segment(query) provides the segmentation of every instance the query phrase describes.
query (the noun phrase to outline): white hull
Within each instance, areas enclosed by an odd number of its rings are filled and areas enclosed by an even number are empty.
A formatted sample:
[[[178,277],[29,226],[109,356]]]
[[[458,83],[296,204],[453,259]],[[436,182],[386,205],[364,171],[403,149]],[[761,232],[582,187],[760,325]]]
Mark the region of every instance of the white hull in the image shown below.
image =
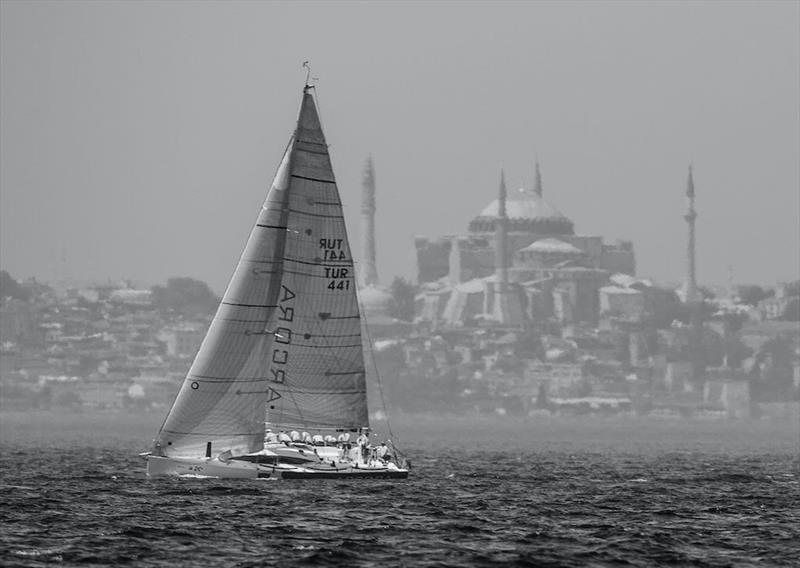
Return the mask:
[[[313,465],[295,466],[280,464],[276,466],[261,466],[272,472],[271,477],[286,479],[352,479],[357,478],[406,479],[409,471],[392,465],[386,466],[368,466],[364,465],[358,466],[352,465],[338,466],[327,463],[319,463]]]
[[[189,476],[227,478],[247,478],[254,479],[259,477],[260,469],[256,463],[231,460],[226,462],[221,461],[215,458],[188,458],[164,457],[149,455],[147,459],[147,475],[152,477],[157,476]],[[267,477],[269,472],[264,472],[268,474],[261,477]]]
[[[398,468],[392,464],[386,466],[382,465],[336,466],[329,463],[319,463],[312,466],[302,466],[286,464],[267,465],[244,461],[234,460],[224,462],[214,458],[182,458],[147,455],[147,475],[151,477],[168,476],[197,477],[208,477],[230,479],[255,479],[259,478],[294,479],[393,478],[407,478],[408,469]]]
[[[387,467],[373,467],[365,466],[357,467],[353,466],[339,467],[322,464],[316,466],[298,467],[283,470],[280,476],[284,479],[364,479],[369,478],[392,479],[405,479],[408,475],[408,470],[393,466]]]

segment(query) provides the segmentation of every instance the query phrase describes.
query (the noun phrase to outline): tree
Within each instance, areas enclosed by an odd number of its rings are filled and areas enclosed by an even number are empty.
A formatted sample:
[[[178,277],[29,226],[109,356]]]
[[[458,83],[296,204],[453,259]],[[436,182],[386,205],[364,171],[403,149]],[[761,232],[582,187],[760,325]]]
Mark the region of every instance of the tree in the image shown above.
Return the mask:
[[[153,286],[152,291],[153,305],[158,309],[165,311],[173,311],[186,316],[204,315],[213,312],[219,302],[219,298],[212,291],[206,283],[189,277],[175,277],[168,279],[166,286]]]
[[[792,296],[787,303],[787,304],[780,318],[786,321],[800,322],[800,297],[796,296]]]
[[[700,285],[702,286],[697,286],[697,290],[700,296],[703,301],[707,301],[715,299],[716,295],[709,287]]]
[[[14,298],[23,301],[27,301],[31,295],[30,291],[17,282],[6,270],[0,270],[0,299],[7,297]]]
[[[756,306],[761,301],[773,295],[774,291],[770,290],[770,291],[765,290],[757,285],[744,285],[737,287],[737,293],[740,299],[741,303],[752,306]]]
[[[394,278],[390,286],[390,291],[391,297],[388,307],[388,315],[397,319],[404,321],[412,321],[414,320],[416,287],[404,278],[398,276]]]
[[[756,381],[756,399],[761,400],[770,400],[774,401],[789,400],[793,391],[792,368],[793,351],[791,340],[785,336],[779,336],[766,341],[756,356],[757,361],[762,362],[762,366],[760,381]]]
[[[792,297],[795,296],[800,296],[800,280],[797,280],[786,284],[785,290],[786,296]]]
[[[659,329],[668,329],[675,320],[681,321],[687,318],[686,311],[677,294],[672,289],[656,287],[645,288],[646,309],[648,322]]]

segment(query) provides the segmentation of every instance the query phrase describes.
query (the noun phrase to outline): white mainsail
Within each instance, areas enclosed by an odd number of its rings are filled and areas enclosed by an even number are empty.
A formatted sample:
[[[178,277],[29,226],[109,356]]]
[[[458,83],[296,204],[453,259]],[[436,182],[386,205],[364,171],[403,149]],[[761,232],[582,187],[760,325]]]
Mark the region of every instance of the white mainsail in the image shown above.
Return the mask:
[[[354,269],[339,195],[314,99],[309,86],[305,87],[297,125],[250,237],[206,336],[158,436],[157,443],[168,456],[201,456],[210,442],[217,452],[229,450],[235,455],[262,449],[265,420],[286,427],[352,429],[368,426],[365,371]]]

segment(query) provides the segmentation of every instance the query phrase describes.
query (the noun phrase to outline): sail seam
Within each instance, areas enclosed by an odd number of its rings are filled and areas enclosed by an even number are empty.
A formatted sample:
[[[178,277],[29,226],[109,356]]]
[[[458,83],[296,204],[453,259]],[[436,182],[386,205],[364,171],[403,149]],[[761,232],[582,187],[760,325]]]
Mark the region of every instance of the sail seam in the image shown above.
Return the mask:
[[[342,215],[330,215],[314,213],[306,211],[295,209],[289,209],[289,212],[297,214],[310,216],[323,218],[336,219],[342,219],[345,217]]]
[[[356,334],[325,334],[319,333],[321,334],[314,334],[313,337],[320,339],[338,338],[353,337],[360,337],[361,335],[360,333]]]
[[[350,267],[354,266],[352,261],[335,262],[333,263],[329,262],[325,263],[319,262],[306,261],[294,258],[284,257],[283,261],[310,265],[324,267]]]
[[[226,305],[242,307],[270,308],[277,308],[277,305],[267,304],[249,304],[223,301],[222,304]]]
[[[306,273],[298,271],[284,270],[279,272],[283,274],[290,274],[300,276],[305,276],[313,278],[324,279],[330,279],[330,277],[320,274]],[[258,274],[266,275],[267,274],[275,274],[280,271],[269,271],[265,270],[263,271],[258,271],[257,275]],[[325,265],[316,265],[322,267],[331,266]],[[268,306],[271,307],[278,307],[276,306]],[[348,266],[346,265],[340,265],[343,266]]]
[[[324,345],[302,344],[295,344],[299,347],[303,347],[313,349],[329,349],[350,348],[362,346],[361,342],[357,344],[339,345]],[[333,337],[332,335],[328,337]]]
[[[168,433],[175,434],[183,436],[204,436],[202,437],[217,436],[218,433],[190,432],[186,432],[174,430],[164,429],[161,431]],[[226,433],[227,436],[250,436],[253,434],[250,432],[234,432],[230,433]]]
[[[329,184],[336,184],[336,182],[331,180],[326,180],[318,178],[308,177],[310,176],[304,176],[296,174],[291,174],[291,178],[301,179],[309,181],[322,183]]]
[[[216,378],[212,377],[199,377],[190,375],[191,379],[198,382],[221,383],[236,383],[240,382],[245,383],[249,383],[267,381],[270,379],[266,377],[258,378],[230,378],[220,377]]]
[[[366,389],[340,390],[309,390],[293,387],[293,392],[297,394],[324,395],[343,395],[362,394],[366,393]]]
[[[331,267],[351,267],[356,264],[351,260],[338,262],[340,261],[330,260],[324,263],[320,261],[315,262],[307,261],[303,261],[289,257],[276,260],[265,259],[263,260],[255,259],[243,259],[244,262],[249,262],[255,264],[281,264],[285,261],[297,262],[316,266]]]

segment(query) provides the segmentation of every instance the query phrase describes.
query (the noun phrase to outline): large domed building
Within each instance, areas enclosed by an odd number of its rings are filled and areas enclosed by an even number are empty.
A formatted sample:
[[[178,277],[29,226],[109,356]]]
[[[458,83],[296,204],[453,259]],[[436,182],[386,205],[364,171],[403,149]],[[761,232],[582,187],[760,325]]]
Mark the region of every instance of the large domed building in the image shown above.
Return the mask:
[[[510,260],[507,269],[508,281],[527,288],[527,309],[531,318],[556,312],[557,319],[595,323],[598,313],[597,289],[602,286],[610,273],[635,274],[635,260],[631,241],[620,241],[614,244],[605,244],[601,236],[576,234],[573,222],[544,198],[540,170],[537,162],[534,188],[505,192],[486,206],[468,223],[467,233],[430,239],[423,237],[415,238],[419,283],[452,299],[449,291],[470,290],[473,295],[482,286],[477,280],[488,281],[497,279],[497,250],[506,250]],[[432,310],[453,315],[452,306],[445,309],[443,296],[441,306]],[[498,234],[505,240],[505,247],[498,248]],[[459,311],[461,320],[469,317]],[[473,297],[472,306],[480,303]],[[458,304],[471,304],[463,299]],[[502,219],[503,229],[497,231]]]

